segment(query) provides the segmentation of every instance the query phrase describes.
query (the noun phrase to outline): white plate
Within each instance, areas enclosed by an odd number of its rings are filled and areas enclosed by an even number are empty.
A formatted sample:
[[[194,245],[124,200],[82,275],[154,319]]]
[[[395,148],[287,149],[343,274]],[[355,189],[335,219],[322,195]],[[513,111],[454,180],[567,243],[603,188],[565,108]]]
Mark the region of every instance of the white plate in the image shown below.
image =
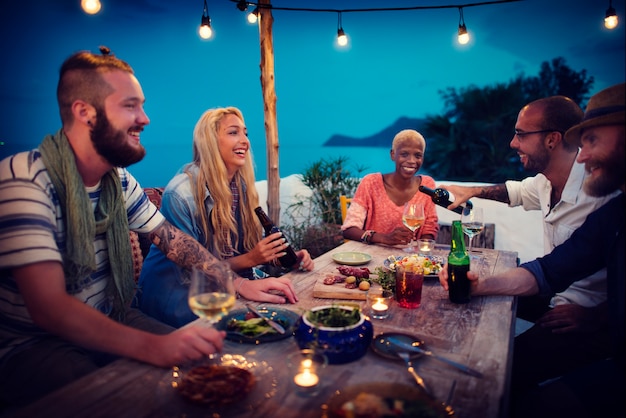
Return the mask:
[[[432,261],[431,262],[439,264],[439,269],[441,269],[445,261],[443,257],[434,255],[425,256]],[[391,260],[391,256],[383,261],[383,269],[390,271],[394,271],[390,267]],[[424,275],[425,278],[438,278],[438,274],[435,273],[433,274]],[[395,256],[395,259],[398,261],[403,259],[406,256],[404,255],[400,256]]]
[[[372,258],[370,254],[359,252],[340,252],[332,255],[332,259],[339,264],[355,266],[360,265],[366,264],[371,261]]]

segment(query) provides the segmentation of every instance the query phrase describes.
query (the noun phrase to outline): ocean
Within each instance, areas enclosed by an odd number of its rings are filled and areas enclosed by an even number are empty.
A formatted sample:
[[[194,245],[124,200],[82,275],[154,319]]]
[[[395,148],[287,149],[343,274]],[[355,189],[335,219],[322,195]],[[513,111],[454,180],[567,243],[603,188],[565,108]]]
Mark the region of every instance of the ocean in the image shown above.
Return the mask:
[[[361,177],[366,174],[374,172],[393,172],[395,167],[389,156],[389,148],[377,147],[327,147],[320,145],[304,145],[279,144],[279,173],[281,178],[294,174],[299,174],[305,171],[310,165],[323,159],[334,159],[338,157],[347,157],[346,167],[352,175]],[[135,176],[143,187],[150,187],[165,186],[174,175],[183,165],[191,160],[191,152],[186,149],[159,148],[153,145],[147,147],[147,154],[143,161],[128,168],[131,173]],[[255,152],[254,156],[256,168],[256,180],[267,180],[267,169],[265,149],[260,152]],[[358,168],[365,168],[363,172],[358,173]]]

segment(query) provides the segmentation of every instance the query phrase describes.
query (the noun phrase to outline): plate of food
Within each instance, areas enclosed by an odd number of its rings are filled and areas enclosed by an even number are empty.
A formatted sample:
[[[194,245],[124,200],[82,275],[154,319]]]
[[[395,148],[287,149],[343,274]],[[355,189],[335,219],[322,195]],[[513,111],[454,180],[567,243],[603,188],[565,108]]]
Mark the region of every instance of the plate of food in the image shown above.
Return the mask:
[[[191,412],[195,408],[204,416],[233,416],[256,408],[262,403],[276,394],[278,381],[274,370],[268,363],[247,355],[227,354],[221,354],[186,366],[174,367],[162,383],[159,396],[172,396],[171,401],[164,404],[166,410],[171,406],[175,410],[184,410]],[[168,415],[168,411],[162,411],[164,415]],[[181,402],[186,405],[181,408]]]
[[[400,383],[388,382],[373,382],[353,385],[335,392],[326,404],[329,418],[344,418],[348,416],[356,418],[376,418],[391,417],[398,418],[421,417],[443,418],[455,416],[453,409],[438,401],[426,393],[419,387]]]
[[[415,254],[409,254],[411,255],[395,256],[389,256],[383,263],[383,269],[390,271],[395,271],[396,265],[401,263],[406,264],[416,263],[423,264],[424,268],[424,278],[436,278],[444,263],[444,257],[434,255],[422,256]]]
[[[257,317],[246,309],[234,310],[220,320],[216,325],[216,329],[226,331],[226,339],[236,342],[241,343],[257,344],[281,340],[292,336],[297,322],[301,315],[289,310],[264,306],[259,306],[257,309],[259,313],[268,318],[273,320],[285,328],[285,334],[280,334],[275,330],[262,318]]]
[[[370,262],[372,258],[369,254],[361,252],[339,252],[332,255],[332,260],[339,264],[354,266],[366,264]]]

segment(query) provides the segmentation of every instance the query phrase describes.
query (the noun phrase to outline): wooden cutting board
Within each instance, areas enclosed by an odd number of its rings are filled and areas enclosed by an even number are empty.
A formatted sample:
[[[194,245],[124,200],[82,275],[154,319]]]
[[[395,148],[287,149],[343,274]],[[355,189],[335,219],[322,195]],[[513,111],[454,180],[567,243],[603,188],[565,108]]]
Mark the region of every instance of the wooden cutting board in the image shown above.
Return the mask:
[[[324,284],[325,274],[320,274],[315,283],[313,290],[313,297],[329,299],[363,300],[366,300],[367,291],[356,289],[349,289],[345,287],[345,283],[336,283],[332,285],[328,285]],[[380,288],[380,285],[371,282],[371,288],[373,289]]]

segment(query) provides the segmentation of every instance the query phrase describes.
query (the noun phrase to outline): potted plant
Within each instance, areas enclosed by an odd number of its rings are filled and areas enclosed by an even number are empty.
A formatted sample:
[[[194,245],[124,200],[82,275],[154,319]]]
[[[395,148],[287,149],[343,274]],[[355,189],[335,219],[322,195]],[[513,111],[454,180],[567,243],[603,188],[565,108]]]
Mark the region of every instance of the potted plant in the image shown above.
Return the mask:
[[[342,364],[357,360],[365,355],[373,337],[373,327],[370,320],[362,313],[358,306],[348,305],[324,305],[313,308],[302,315],[296,327],[295,337],[300,349],[310,348],[323,353],[328,359],[329,364]]]

